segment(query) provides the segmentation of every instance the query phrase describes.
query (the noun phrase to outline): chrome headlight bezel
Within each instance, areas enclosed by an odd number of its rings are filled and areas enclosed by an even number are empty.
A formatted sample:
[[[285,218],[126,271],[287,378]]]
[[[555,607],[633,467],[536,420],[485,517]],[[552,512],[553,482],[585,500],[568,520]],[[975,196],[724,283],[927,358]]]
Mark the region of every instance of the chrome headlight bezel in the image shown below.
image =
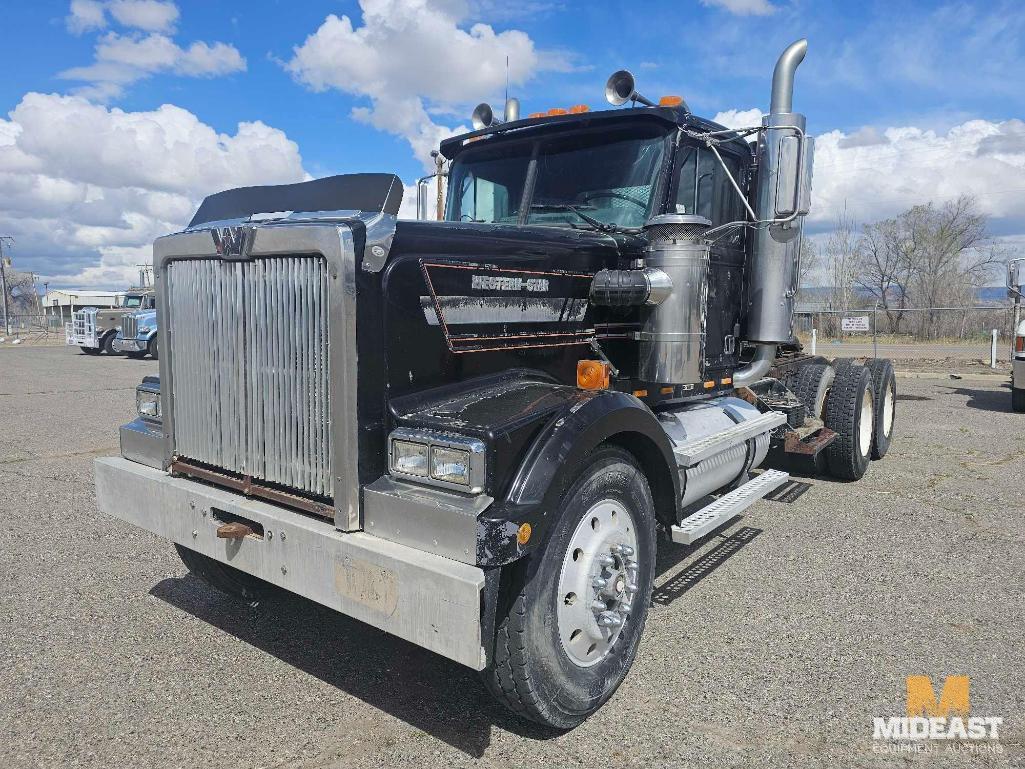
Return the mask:
[[[148,422],[159,424],[163,422],[162,421],[160,389],[144,383],[136,388],[136,408],[138,416]]]
[[[484,492],[486,461],[486,447],[482,441],[469,437],[409,428],[397,428],[389,435],[388,446],[388,465],[390,475],[396,478],[470,494],[480,494]],[[466,469],[467,483],[458,483],[434,477],[435,461],[435,450],[464,452],[467,460]],[[396,442],[415,444],[425,449],[427,461],[426,474],[422,475],[404,472],[396,468]]]
[[[154,328],[146,325],[142,325],[137,328],[137,335],[148,334]]]

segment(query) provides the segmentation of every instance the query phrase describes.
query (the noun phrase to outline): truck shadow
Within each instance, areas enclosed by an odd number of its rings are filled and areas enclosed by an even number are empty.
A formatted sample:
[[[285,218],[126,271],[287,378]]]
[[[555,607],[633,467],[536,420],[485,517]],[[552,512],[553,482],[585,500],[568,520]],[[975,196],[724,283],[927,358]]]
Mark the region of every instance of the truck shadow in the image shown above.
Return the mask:
[[[652,597],[652,603],[658,606],[668,606],[708,576],[762,532],[764,530],[748,526],[742,526],[732,532],[722,532],[712,535],[711,540],[707,539],[703,543],[716,542],[712,547],[699,555],[660,586],[657,580],[694,555],[703,546],[685,547],[660,540],[656,568],[656,585]]]
[[[1006,413],[1013,413],[1011,406],[1010,386],[1005,384],[998,389],[977,389],[965,387],[946,387],[951,393],[968,397],[966,404],[967,408]]]
[[[492,726],[532,739],[547,740],[561,733],[515,717],[491,698],[477,674],[463,666],[306,599],[275,589],[270,598],[254,608],[223,595],[190,573],[182,578],[165,578],[149,591],[153,596],[326,683],[437,738],[474,758],[481,758],[490,744]]]

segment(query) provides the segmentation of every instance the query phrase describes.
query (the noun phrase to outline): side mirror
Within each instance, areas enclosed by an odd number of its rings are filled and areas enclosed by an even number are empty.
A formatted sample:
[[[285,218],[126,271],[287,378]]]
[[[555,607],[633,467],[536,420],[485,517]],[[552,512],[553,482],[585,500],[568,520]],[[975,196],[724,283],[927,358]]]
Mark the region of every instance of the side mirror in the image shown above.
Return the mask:
[[[1007,281],[1006,285],[1012,294],[1020,292],[1022,283],[1022,278],[1024,277],[1022,268],[1023,260],[1017,259],[1009,262],[1008,267]]]

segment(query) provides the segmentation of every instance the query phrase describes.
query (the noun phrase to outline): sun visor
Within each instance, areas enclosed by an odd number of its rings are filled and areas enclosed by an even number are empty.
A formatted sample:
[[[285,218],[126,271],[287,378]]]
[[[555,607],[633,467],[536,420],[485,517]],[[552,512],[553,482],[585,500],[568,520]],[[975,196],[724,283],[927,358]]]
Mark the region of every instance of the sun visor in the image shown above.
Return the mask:
[[[309,212],[355,210],[366,212],[382,212],[394,216],[398,214],[403,192],[402,182],[396,175],[384,173],[362,173],[333,176],[292,184],[245,187],[223,191],[205,198],[190,223],[189,228],[209,222],[242,219],[258,214],[291,211]]]

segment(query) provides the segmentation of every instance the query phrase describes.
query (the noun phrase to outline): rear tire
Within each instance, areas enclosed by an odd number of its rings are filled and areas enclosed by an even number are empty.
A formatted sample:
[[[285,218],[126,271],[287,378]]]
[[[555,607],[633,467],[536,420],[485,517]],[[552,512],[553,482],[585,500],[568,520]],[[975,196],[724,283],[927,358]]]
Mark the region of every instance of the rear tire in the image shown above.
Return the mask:
[[[258,578],[181,545],[174,544],[179,556],[189,571],[215,588],[233,597],[241,599],[248,603],[256,603],[263,599],[272,588],[270,584]]]
[[[556,729],[571,729],[584,721],[611,697],[631,668],[645,624],[653,584],[656,546],[654,505],[648,482],[633,456],[617,447],[598,448],[564,496],[544,546],[521,567],[515,566],[506,609],[498,618],[494,659],[484,674],[485,683],[498,701],[517,714]],[[636,543],[622,550],[620,539]],[[604,588],[594,583],[598,578],[606,581]],[[620,625],[601,624],[618,618]],[[604,602],[609,611],[602,610],[598,601]],[[606,599],[604,590],[616,594]]]
[[[827,395],[836,375],[831,365],[814,363],[801,366],[793,385],[793,392],[805,407],[806,417],[819,419],[823,418]]]
[[[1025,412],[1025,388],[1014,388],[1012,385],[1012,409],[1014,412],[1021,413]]]
[[[825,425],[839,435],[825,450],[827,466],[831,475],[841,480],[858,480],[865,474],[870,462],[874,429],[874,415],[872,381],[870,372],[864,366],[850,366],[837,373],[826,402]]]
[[[865,364],[871,375],[872,381],[875,416],[871,459],[878,460],[885,456],[891,444],[896,408],[896,385],[892,362],[888,359],[869,359]]]

